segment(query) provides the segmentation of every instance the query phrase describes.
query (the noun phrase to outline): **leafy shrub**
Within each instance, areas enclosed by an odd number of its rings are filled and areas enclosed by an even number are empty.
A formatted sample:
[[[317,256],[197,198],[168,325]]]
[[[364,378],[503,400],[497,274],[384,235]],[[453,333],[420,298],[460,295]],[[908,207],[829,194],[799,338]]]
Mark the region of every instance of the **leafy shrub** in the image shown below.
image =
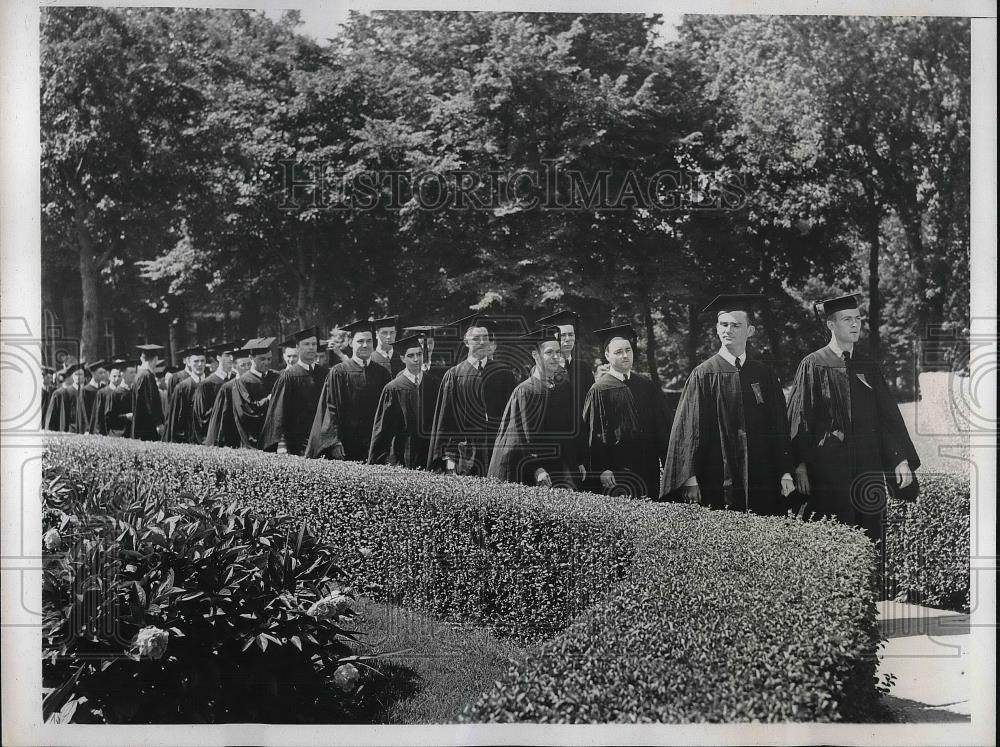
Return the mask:
[[[868,718],[877,706],[876,651],[879,639],[874,602],[875,552],[862,533],[834,523],[807,524],[676,505],[624,500],[378,467],[182,445],[147,444],[88,436],[62,436],[51,439],[46,459],[84,480],[112,479],[158,493],[218,490],[265,516],[295,515],[335,542],[338,563],[377,598],[540,642],[529,659],[518,663],[468,711],[467,720],[557,722],[791,720],[818,721]]]
[[[791,519],[777,520],[683,506],[651,506],[655,510],[636,528],[642,535],[634,571],[606,602],[589,612],[560,635],[543,643],[533,657],[517,663],[463,715],[465,721],[567,723],[609,722],[837,721],[870,719],[877,714],[876,650],[879,641],[873,592],[875,551],[860,533],[832,523],[804,524]]]
[[[64,436],[51,438],[46,460],[85,482],[113,481],[165,497],[182,491],[226,493],[260,516],[296,516],[335,546],[337,564],[373,598],[457,620],[470,622],[522,640],[539,639],[561,629],[613,586],[629,569],[635,550],[629,523],[631,514],[642,511],[645,504],[563,491],[546,492],[497,482],[420,473],[400,468],[311,460],[255,452],[182,445],[150,444],[91,436]]]
[[[43,597],[44,637],[43,682],[51,690],[42,707],[46,719],[120,723],[327,720],[350,717],[351,697],[359,675],[349,648],[351,609],[331,549],[307,531],[305,523],[262,519],[218,496],[199,501],[191,493],[156,494],[139,486],[80,481],[57,468],[48,468],[43,492],[45,533]]]
[[[920,475],[921,493],[915,502],[890,501],[887,512],[886,542],[887,548],[886,573],[889,597],[903,601],[968,613],[970,609],[970,484],[967,476],[947,473]]]

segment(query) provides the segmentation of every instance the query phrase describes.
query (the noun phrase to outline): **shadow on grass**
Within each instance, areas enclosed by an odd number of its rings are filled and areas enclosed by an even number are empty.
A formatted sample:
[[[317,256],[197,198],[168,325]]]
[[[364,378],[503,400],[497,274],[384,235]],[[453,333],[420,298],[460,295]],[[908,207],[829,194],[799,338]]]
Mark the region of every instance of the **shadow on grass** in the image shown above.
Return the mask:
[[[391,722],[391,714],[400,702],[410,699],[424,688],[423,678],[412,668],[394,661],[378,661],[374,665],[375,672],[368,671],[365,685],[358,692],[348,723],[386,724]]]

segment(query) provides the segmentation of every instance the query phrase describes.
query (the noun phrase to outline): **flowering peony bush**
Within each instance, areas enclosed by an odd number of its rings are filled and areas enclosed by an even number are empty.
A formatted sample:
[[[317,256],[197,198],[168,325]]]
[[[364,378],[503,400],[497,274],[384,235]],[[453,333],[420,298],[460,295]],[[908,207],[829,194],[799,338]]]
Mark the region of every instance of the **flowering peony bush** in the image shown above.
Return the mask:
[[[43,715],[63,721],[132,723],[258,721],[326,722],[351,719],[354,693],[362,686],[359,657],[352,655],[352,600],[329,544],[317,540],[302,521],[260,518],[217,495],[200,500],[188,492],[162,498],[138,487],[76,482],[57,469],[47,468],[44,490],[44,639],[43,682],[48,689]]]

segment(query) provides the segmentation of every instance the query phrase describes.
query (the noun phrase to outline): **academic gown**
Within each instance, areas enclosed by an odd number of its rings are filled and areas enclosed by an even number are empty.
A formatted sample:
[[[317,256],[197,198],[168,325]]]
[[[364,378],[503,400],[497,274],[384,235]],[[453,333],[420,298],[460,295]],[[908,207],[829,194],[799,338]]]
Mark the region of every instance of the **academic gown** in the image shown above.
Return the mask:
[[[582,414],[584,402],[591,387],[594,383],[594,377],[590,368],[579,357],[574,356],[570,362],[563,368],[568,382],[571,387],[572,396],[571,403],[576,413],[578,422]]]
[[[61,386],[50,397],[45,420],[46,429],[52,431],[79,433],[86,432],[87,420],[83,407],[83,398],[79,390],[73,387]]]
[[[261,437],[270,399],[279,374],[269,371],[262,376],[252,371],[248,371],[223,387],[217,401],[217,407],[222,403],[224,410],[220,416],[218,426],[219,435],[216,439],[216,445],[257,449],[261,448]],[[216,423],[214,412],[212,424]]]
[[[214,373],[205,377],[196,385],[192,399],[192,423],[190,437],[190,443],[206,444],[214,407],[220,391],[230,379],[224,379]]]
[[[102,386],[94,386],[92,381],[84,385],[81,389],[83,414],[86,420],[86,424],[83,432],[90,432],[90,420],[91,416],[94,411],[94,406],[99,392],[106,388]]]
[[[306,455],[311,458],[329,457],[331,449],[339,443],[343,446],[345,459],[351,461],[365,461],[368,457],[375,414],[383,388],[390,382],[390,374],[384,367],[371,362],[363,367],[352,359],[336,365],[331,369],[319,398]]]
[[[390,374],[392,380],[405,369],[405,365],[394,349],[393,354],[389,359],[385,356],[376,348],[371,357],[371,361],[378,364],[387,370]]]
[[[165,428],[162,438],[163,442],[184,443],[193,443],[192,432],[193,419],[192,415],[194,395],[199,382],[190,376],[178,384],[174,389],[173,394],[169,396],[167,413],[165,419]]]
[[[581,461],[577,453],[579,416],[573,406],[574,393],[569,379],[561,379],[549,384],[534,376],[530,376],[515,388],[504,411],[489,466],[488,476],[505,481],[536,485],[535,473],[539,469],[543,469],[549,474],[554,487],[575,488],[579,465]]]
[[[92,404],[88,419],[88,432],[92,434],[109,435],[110,431],[109,419],[113,405],[113,395],[116,390],[109,385],[101,388],[97,392]]]
[[[440,468],[445,458],[454,460],[458,474],[472,474],[482,476],[486,474],[506,404],[517,383],[511,370],[502,364],[489,360],[480,373],[467,359],[448,370],[444,375],[435,410],[434,424],[428,458],[428,469]]]
[[[165,419],[164,412],[162,405],[161,394],[155,374],[147,369],[140,368],[132,387],[132,409],[133,417],[129,433],[132,438],[149,441],[160,440],[156,428],[163,424]]]
[[[715,508],[747,510],[764,515],[783,515],[787,506],[780,492],[780,477],[794,472],[788,435],[784,396],[774,371],[762,362],[747,358],[740,371],[717,353],[692,371],[682,392],[674,420],[660,488],[660,498],[679,500],[685,482],[692,476],[697,478],[702,504]]]
[[[849,365],[828,346],[805,356],[797,371],[787,409],[795,464],[805,463],[810,486],[806,510],[819,516],[834,516],[843,523],[863,527],[874,541],[881,537],[887,483],[895,485],[894,470],[900,462],[907,460],[912,471],[919,467],[920,462],[898,407],[889,390],[879,366],[856,347]]]
[[[173,373],[167,384],[167,389],[166,393],[168,402],[172,396],[174,391],[179,384],[191,376],[190,372],[186,369],[181,369],[183,370]]]
[[[52,395],[55,390],[52,386],[47,384],[42,386],[41,391],[41,411],[42,429],[46,428],[48,410],[48,406]]]
[[[241,440],[235,424],[235,415],[233,411],[233,390],[238,380],[237,378],[229,378],[220,388],[212,407],[204,445],[237,448],[241,446]]]
[[[368,460],[369,464],[391,464],[416,469],[426,468],[433,423],[434,410],[441,382],[439,378],[430,372],[422,372],[419,386],[413,382],[403,373],[399,374],[383,388],[374,417]]]
[[[599,475],[608,469],[613,472],[620,491],[635,495],[654,496],[658,494],[660,478],[660,459],[665,454],[669,437],[665,397],[648,377],[632,372],[628,384],[607,373],[600,374],[588,393],[583,412],[585,441],[589,454],[588,481],[596,491],[600,489]]]
[[[273,388],[260,441],[262,450],[275,451],[280,441],[284,440],[288,453],[301,456],[305,454],[321,391],[329,369],[316,363],[310,372],[301,365],[296,363],[280,372]]]

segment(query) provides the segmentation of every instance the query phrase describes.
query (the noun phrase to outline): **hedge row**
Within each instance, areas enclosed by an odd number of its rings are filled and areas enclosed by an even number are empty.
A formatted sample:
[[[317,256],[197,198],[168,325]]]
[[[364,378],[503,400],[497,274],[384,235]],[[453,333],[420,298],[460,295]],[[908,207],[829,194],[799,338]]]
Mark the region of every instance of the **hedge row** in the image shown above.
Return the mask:
[[[52,440],[47,459],[87,479],[138,483],[150,490],[225,491],[258,513],[306,518],[315,531],[341,550],[344,568],[381,598],[543,642],[467,711],[467,720],[555,722],[796,720],[821,721],[865,718],[877,707],[876,650],[879,641],[874,604],[875,552],[860,532],[830,523],[807,524],[676,505],[622,500],[376,467],[175,445],[145,444],[83,436],[62,436]]]
[[[307,520],[312,531],[335,547],[338,565],[374,598],[428,612],[443,618],[471,622],[523,640],[539,639],[561,629],[620,580],[631,565],[635,549],[630,524],[632,515],[643,510],[645,504],[556,490],[552,492],[490,481],[420,473],[400,468],[314,460],[249,451],[171,444],[149,444],[101,436],[61,436],[50,439],[46,461],[87,482],[132,484],[166,497],[186,490],[198,495],[222,491],[239,500],[240,505],[263,517],[291,516]]]
[[[913,503],[890,501],[887,512],[886,543],[887,558],[886,565],[887,596],[923,605],[966,612],[970,611],[970,483],[967,476],[947,473],[920,474],[921,488],[920,497]]]

